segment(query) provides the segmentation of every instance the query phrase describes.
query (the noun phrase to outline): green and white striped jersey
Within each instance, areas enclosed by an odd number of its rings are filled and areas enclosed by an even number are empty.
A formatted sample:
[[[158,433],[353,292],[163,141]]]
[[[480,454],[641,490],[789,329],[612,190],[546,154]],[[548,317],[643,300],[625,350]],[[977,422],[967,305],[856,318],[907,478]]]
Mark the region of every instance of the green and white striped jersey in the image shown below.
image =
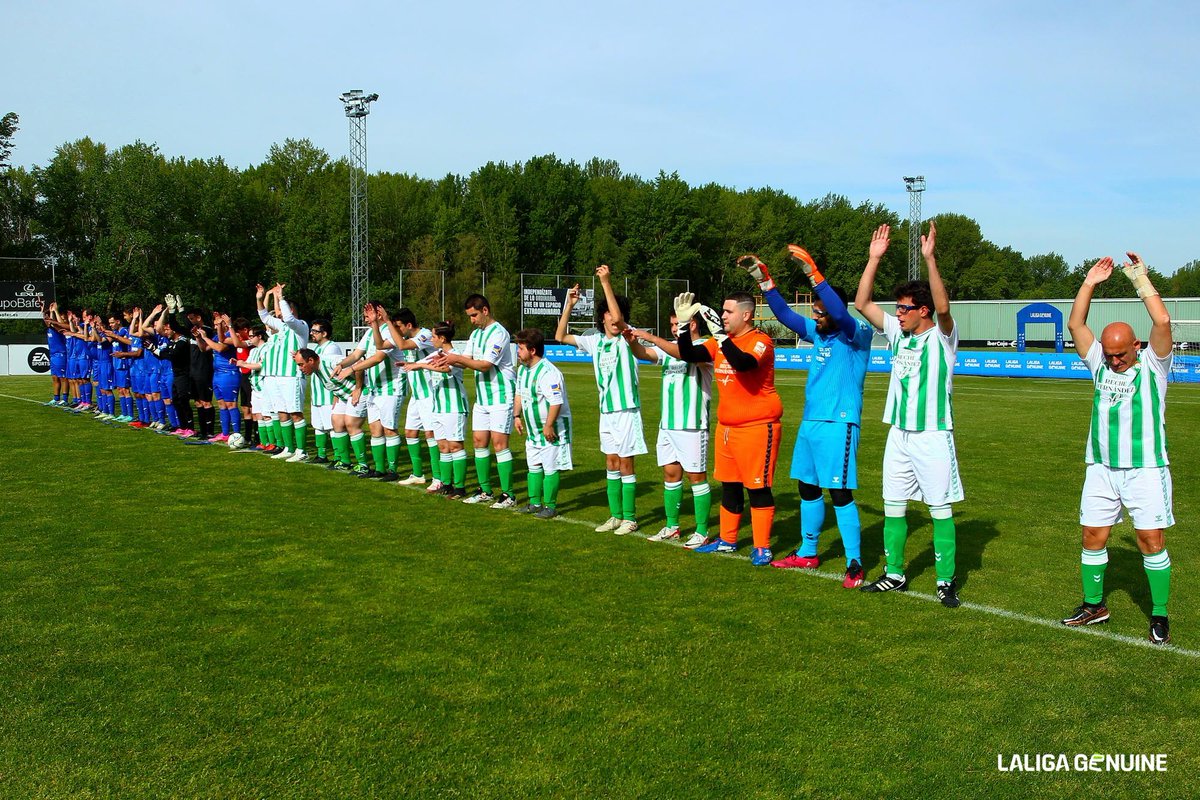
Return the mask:
[[[315,406],[322,406],[333,405],[334,396],[315,371],[310,379],[310,405]],[[314,344],[312,348],[322,361],[332,359],[335,364],[339,362],[344,355],[340,346],[335,342],[327,341],[321,345]]]
[[[467,397],[463,380],[463,369],[459,366],[452,366],[447,374],[431,370],[419,370],[428,376],[432,399],[434,413],[467,413],[468,409]],[[428,357],[421,360],[427,361]]]
[[[386,351],[383,361],[363,371],[363,393],[383,396],[404,395],[407,387],[407,375],[399,365],[403,360],[396,348]],[[368,358],[377,352],[373,330],[367,330],[355,348],[364,352],[364,358]],[[390,329],[385,326],[379,329],[384,342],[392,342]]]
[[[485,328],[474,330],[470,337],[465,355],[471,359],[487,361],[493,364],[493,368],[486,371],[475,371],[476,404],[487,406],[512,404],[515,377],[513,353],[510,344],[510,333],[499,323],[495,321]]]
[[[411,339],[417,344],[416,349],[402,350],[402,357],[407,364],[424,359],[438,349],[432,342],[432,334],[429,328],[420,328]],[[429,383],[429,372],[425,370],[415,370],[407,374],[413,397],[422,400],[427,399],[432,395]]]
[[[261,391],[263,387],[263,380],[262,367],[256,370],[250,370],[248,374],[248,379],[253,391]],[[246,361],[253,363],[258,363],[262,364],[262,356],[268,345],[264,344],[252,348],[247,356]]]
[[[660,428],[664,430],[707,430],[709,425],[709,414],[714,368],[713,363],[689,363],[671,356],[656,345],[647,349],[656,356],[662,370],[662,382]]]
[[[555,421],[555,428],[561,444],[569,444],[571,440],[571,414],[564,380],[561,371],[547,359],[543,358],[532,367],[518,366],[515,386],[521,399],[521,418],[526,431],[526,438],[529,443],[539,446],[549,445],[544,434],[544,427],[552,406],[562,406]]]
[[[1165,425],[1165,402],[1172,357],[1160,358],[1147,346],[1140,351],[1137,363],[1119,374],[1106,366],[1101,343],[1096,339],[1084,359],[1093,378],[1095,388],[1085,460],[1089,464],[1102,464],[1112,468],[1162,467],[1169,465]]]
[[[937,324],[919,335],[905,335],[895,315],[885,315],[883,332],[888,340],[892,356],[890,380],[883,421],[906,431],[953,430],[952,381],[958,343],[958,329],[956,323],[949,335],[944,335]]]
[[[335,377],[341,358],[340,347],[337,353],[325,352],[318,361],[318,366],[312,375],[314,387],[318,384],[332,397],[343,400],[348,403],[356,387],[356,380],[352,377],[341,379]]]
[[[307,342],[303,339],[290,327],[275,320],[275,324],[282,326],[272,332],[265,347],[263,373],[264,377],[298,377],[302,375],[299,366],[294,360],[293,355],[296,351],[305,347]]]
[[[608,337],[601,333],[575,336],[577,348],[592,356],[595,378],[599,394],[599,410],[604,413],[640,408],[640,403],[637,364],[629,345],[622,336]]]

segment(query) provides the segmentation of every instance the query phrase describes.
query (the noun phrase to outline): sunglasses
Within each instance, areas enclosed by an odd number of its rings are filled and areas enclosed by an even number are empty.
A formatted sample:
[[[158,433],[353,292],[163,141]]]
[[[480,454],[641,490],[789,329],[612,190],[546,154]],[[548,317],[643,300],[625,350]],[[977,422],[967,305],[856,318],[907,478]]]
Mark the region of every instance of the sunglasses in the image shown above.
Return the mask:
[[[897,311],[903,313],[908,313],[917,310],[921,306],[905,304],[901,304],[897,303],[896,306]]]

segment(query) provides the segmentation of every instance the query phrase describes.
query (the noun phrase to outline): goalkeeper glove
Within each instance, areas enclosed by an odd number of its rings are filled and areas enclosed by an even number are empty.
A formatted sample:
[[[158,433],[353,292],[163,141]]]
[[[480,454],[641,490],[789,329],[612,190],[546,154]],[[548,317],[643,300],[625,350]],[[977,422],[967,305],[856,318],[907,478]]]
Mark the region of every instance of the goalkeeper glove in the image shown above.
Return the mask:
[[[724,331],[723,323],[721,319],[720,313],[706,306],[700,306],[700,316],[708,327],[710,332],[719,346],[728,338]]]
[[[759,258],[756,254],[746,254],[737,260],[738,266],[745,270],[759,285],[760,289],[765,292],[775,287],[774,281],[769,274],[767,267]]]
[[[185,311],[184,305],[179,295],[177,293],[174,297],[177,312],[181,314]]]
[[[1129,278],[1135,289],[1139,298],[1143,298],[1159,294],[1152,284],[1148,276],[1148,269],[1140,257],[1133,253],[1129,253],[1132,263],[1123,264],[1121,268],[1125,275]]]
[[[787,248],[792,258],[800,263],[808,279],[813,286],[825,280],[824,276],[820,271],[811,255],[803,248],[794,244],[788,244]]]
[[[688,325],[697,312],[702,307],[695,300],[695,295],[691,292],[685,292],[676,296],[674,303],[674,308],[677,319],[677,333],[687,329]]]
[[[175,302],[173,296],[169,294],[164,296],[165,305],[166,309],[169,314],[174,314],[176,310]]]

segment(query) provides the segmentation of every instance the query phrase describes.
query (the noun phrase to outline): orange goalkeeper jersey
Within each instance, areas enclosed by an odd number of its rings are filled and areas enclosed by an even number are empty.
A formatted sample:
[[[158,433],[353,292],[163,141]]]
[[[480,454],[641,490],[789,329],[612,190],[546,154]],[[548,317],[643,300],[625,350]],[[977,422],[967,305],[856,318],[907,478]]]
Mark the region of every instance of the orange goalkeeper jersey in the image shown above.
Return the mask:
[[[738,336],[729,338],[736,347],[754,357],[759,365],[750,371],[738,372],[730,365],[714,339],[710,338],[702,343],[714,360],[714,384],[718,387],[719,399],[717,414],[718,422],[729,427],[737,427],[777,422],[781,419],[783,411],[782,404],[774,384],[774,348],[771,338],[755,327]]]

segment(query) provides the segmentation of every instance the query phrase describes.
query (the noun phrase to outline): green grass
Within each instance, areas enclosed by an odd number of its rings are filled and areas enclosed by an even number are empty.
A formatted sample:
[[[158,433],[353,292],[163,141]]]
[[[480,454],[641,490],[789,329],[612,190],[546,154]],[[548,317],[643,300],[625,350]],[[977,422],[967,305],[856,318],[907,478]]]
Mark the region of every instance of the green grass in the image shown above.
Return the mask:
[[[913,596],[866,596],[812,575],[751,568],[746,562],[589,530],[607,516],[589,369],[565,368],[576,419],[576,469],[562,485],[563,522],[541,522],[217,447],[197,447],[0,396],[0,686],[0,797],[944,797],[1187,797],[1200,764],[1197,552],[1188,533],[1200,512],[1194,479],[1200,436],[1188,423],[1200,406],[1200,391],[1173,385],[1168,408],[1179,526],[1171,530],[1173,651],[1141,648],[1149,608],[1144,575],[1128,523],[1114,533],[1107,581],[1111,639],[1031,622],[1055,619],[1079,602],[1077,505],[1089,404],[1087,383],[963,378],[956,381],[957,444],[968,501],[957,507],[963,608],[951,611]],[[880,571],[883,376],[870,376],[860,458],[864,556],[871,577]],[[1167,753],[1168,774],[1022,774],[997,771],[1000,753]],[[780,372],[787,415],[774,546],[781,553],[798,541],[798,499],[785,474],[803,402],[803,372]],[[908,554],[913,594],[931,595],[934,585],[928,519],[914,508]],[[640,460],[639,516],[646,534],[660,527],[659,479],[652,455]],[[0,379],[0,395],[44,399],[45,379]],[[642,370],[650,447],[657,418],[657,373]],[[830,530],[822,537],[823,574],[841,573],[841,542]]]

